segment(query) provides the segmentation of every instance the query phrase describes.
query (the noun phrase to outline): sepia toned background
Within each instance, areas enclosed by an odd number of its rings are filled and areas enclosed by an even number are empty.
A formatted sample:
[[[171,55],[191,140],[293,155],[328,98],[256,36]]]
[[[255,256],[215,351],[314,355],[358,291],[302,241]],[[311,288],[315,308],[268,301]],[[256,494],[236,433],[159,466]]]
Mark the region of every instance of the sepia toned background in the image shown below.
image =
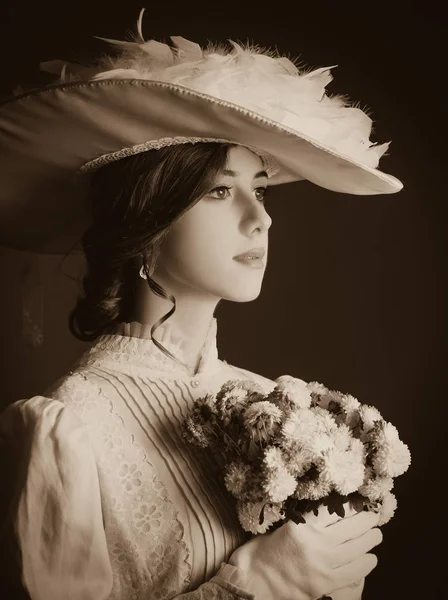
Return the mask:
[[[121,39],[134,28],[141,8],[147,6],[142,26],[145,38],[168,41],[170,35],[180,35],[203,45],[209,40],[250,40],[316,67],[338,64],[326,92],[346,94],[368,110],[374,122],[373,142],[392,141],[388,156],[382,157],[379,167],[403,180],[404,190],[394,195],[354,196],[331,192],[304,181],[274,187],[266,203],[271,219],[269,259],[261,295],[253,302],[242,304],[222,302],[217,309],[219,358],[271,378],[287,374],[353,394],[362,402],[376,406],[387,420],[395,424],[412,452],[412,466],[396,483],[398,509],[393,520],[383,527],[384,541],[375,551],[380,563],[367,580],[363,600],[426,599],[445,596],[443,541],[446,534],[446,508],[440,491],[445,469],[446,392],[445,377],[447,220],[445,215],[447,164],[445,102],[446,23],[435,7],[427,3],[391,2],[257,2],[126,2],[121,4],[106,2],[9,2],[0,7],[2,72],[0,94],[8,94],[19,82],[39,82],[38,61],[59,58],[68,60],[87,59],[90,54],[109,50],[109,46],[92,35]],[[65,371],[89,345],[71,337],[66,321],[79,289],[71,277],[82,274],[82,260],[46,255],[36,258],[24,252],[0,247],[1,390],[0,410],[12,401],[37,395]],[[44,345],[35,348],[22,338],[23,269],[39,261],[44,303]]]

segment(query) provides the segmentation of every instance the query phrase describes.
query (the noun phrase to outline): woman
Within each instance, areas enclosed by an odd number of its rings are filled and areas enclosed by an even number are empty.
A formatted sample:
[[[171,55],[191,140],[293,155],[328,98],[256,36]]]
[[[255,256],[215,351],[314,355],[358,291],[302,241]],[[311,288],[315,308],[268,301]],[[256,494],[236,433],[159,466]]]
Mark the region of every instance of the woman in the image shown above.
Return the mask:
[[[24,94],[2,105],[0,139],[14,129],[15,143],[9,136],[3,178],[1,233],[3,243],[36,251],[66,251],[81,232],[87,266],[83,294],[70,316],[70,331],[79,339],[94,342],[70,370],[43,394],[9,406],[0,419],[4,457],[15,457],[6,473],[15,482],[3,512],[8,541],[18,547],[11,557],[11,580],[20,579],[31,600],[169,599],[173,598],[233,600],[239,598],[313,600],[328,594],[335,600],[360,599],[365,576],[377,565],[371,549],[381,541],[377,514],[351,512],[343,519],[328,514],[310,515],[305,525],[286,524],[276,531],[249,539],[238,523],[233,503],[219,479],[217,456],[204,457],[182,439],[180,427],[189,405],[206,391],[216,391],[226,380],[244,378],[269,391],[276,382],[218,360],[214,311],[221,299],[244,303],[259,296],[267,260],[270,219],[264,203],[267,185],[306,178],[328,188],[362,194],[397,192],[402,184],[367,163],[383,152],[353,131],[365,118],[336,101],[317,119],[321,127],[335,112],[341,117],[330,146],[307,136],[309,102],[300,107],[295,133],[288,129],[287,101],[275,83],[286,85],[297,101],[326,102],[318,83],[326,70],[301,80],[289,61],[258,55],[237,51],[232,57],[212,52],[207,56],[189,41],[174,37],[179,53],[142,39],[140,14],[138,42],[128,44],[112,70],[83,70],[41,93]],[[259,108],[285,117],[283,127],[250,111],[261,90],[272,104]],[[246,83],[255,74],[253,97]],[[24,197],[29,216],[23,220]],[[225,88],[237,103],[225,98]],[[75,211],[87,206],[89,215]],[[63,125],[66,135],[55,135]]]

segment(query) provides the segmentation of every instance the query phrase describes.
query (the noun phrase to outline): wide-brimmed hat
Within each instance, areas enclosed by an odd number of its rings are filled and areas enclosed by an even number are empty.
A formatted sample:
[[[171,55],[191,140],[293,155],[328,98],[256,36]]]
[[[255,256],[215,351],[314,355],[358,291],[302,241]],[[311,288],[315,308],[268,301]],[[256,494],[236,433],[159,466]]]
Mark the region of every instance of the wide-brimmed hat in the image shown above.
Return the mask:
[[[101,38],[119,48],[117,56],[103,55],[89,66],[55,60],[42,63],[40,69],[60,75],[57,81],[38,89],[18,90],[0,105],[0,244],[33,252],[64,253],[77,244],[90,222],[90,212],[86,201],[89,175],[97,168],[130,155],[171,144],[226,141],[244,146],[260,155],[273,185],[306,179],[329,190],[356,195],[388,194],[400,191],[403,185],[397,178],[378,169],[379,158],[387,151],[390,142],[378,145],[369,141],[373,119],[343,95],[328,96],[324,87],[332,80],[331,67],[299,69],[293,61],[275,51],[230,40],[231,50],[218,43],[209,43],[206,49],[182,37],[171,36],[172,46],[153,40],[145,41],[142,34],[143,8],[138,19],[136,41],[119,41]]]

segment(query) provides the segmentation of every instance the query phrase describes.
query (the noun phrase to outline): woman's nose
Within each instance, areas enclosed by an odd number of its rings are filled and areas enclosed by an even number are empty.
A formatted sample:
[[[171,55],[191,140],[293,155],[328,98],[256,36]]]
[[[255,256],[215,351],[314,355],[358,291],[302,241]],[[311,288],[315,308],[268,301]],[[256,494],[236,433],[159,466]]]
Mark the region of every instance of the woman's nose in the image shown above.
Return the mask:
[[[259,202],[251,208],[249,219],[251,222],[255,223],[257,228],[264,232],[268,230],[272,224],[272,219],[266,210],[265,206],[260,202]]]

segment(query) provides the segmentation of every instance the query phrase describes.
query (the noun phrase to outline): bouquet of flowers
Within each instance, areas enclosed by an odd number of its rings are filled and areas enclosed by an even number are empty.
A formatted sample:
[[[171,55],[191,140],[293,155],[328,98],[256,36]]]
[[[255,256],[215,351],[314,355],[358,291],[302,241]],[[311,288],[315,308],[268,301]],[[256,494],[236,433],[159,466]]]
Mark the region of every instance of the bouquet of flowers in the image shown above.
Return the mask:
[[[312,510],[317,515],[319,506],[326,505],[329,512],[344,517],[346,502],[357,511],[370,510],[381,513],[379,526],[385,524],[394,514],[397,504],[392,490],[395,478],[407,471],[411,459],[408,446],[400,440],[397,429],[383,418],[377,408],[361,404],[354,396],[329,389],[317,382],[306,383],[299,379],[286,375],[276,379],[274,388],[269,394],[254,382],[243,380],[228,380],[215,395],[208,394],[196,400],[182,427],[182,434],[186,440],[221,457],[225,487],[236,499],[238,518],[244,531],[256,534],[274,530],[290,518],[297,523],[305,522],[304,514]]]

